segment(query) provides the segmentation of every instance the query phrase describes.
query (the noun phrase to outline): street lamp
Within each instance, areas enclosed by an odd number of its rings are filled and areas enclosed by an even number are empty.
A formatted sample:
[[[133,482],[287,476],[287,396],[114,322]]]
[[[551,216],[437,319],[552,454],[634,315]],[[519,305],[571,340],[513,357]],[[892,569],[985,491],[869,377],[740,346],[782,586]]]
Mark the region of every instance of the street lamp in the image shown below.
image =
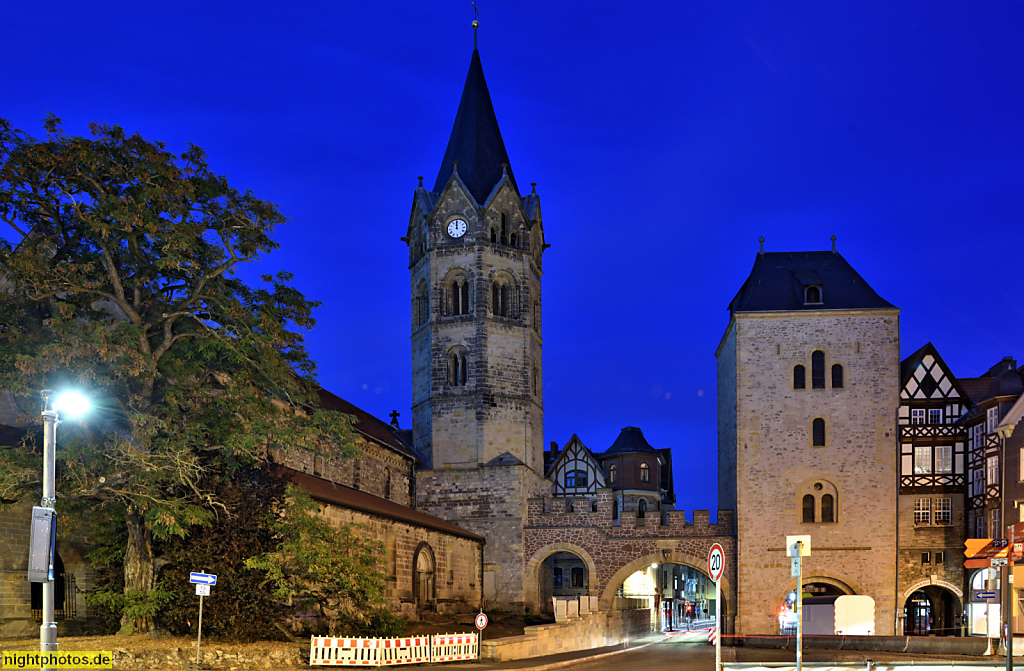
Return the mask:
[[[57,651],[57,633],[54,615],[54,586],[52,543],[56,535],[55,502],[55,462],[56,428],[59,421],[59,413],[63,412],[69,418],[79,417],[89,410],[90,405],[88,400],[84,395],[73,391],[63,392],[55,397],[51,390],[42,390],[43,405],[42,416],[44,426],[43,475],[41,507],[50,521],[49,538],[45,541],[51,545],[47,580],[41,581],[43,614],[40,629],[40,652]]]

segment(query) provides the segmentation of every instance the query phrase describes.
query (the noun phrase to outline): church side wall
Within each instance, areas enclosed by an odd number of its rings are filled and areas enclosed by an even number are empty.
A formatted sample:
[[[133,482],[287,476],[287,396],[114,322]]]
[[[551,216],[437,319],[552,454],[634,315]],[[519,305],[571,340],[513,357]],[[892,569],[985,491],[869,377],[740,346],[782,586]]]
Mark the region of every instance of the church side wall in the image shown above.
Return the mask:
[[[467,612],[476,610],[480,604],[481,544],[477,541],[372,515],[324,502],[321,515],[333,525],[357,524],[362,527],[358,536],[381,542],[385,548],[381,560],[387,564],[387,597],[389,609],[407,619],[417,619],[419,615],[413,576],[417,554],[426,543],[434,561],[433,581],[434,587],[433,602],[426,604],[426,609],[444,613]]]
[[[896,452],[895,419],[898,406],[899,345],[898,314],[895,310],[794,314],[741,314],[736,315],[737,368],[737,491],[742,492],[737,507],[739,612],[737,634],[778,634],[777,610],[792,588],[784,545],[786,535],[811,534],[812,554],[804,562],[804,582],[825,582],[849,592],[874,597],[877,634],[890,635],[894,632],[896,569]],[[811,351],[824,351],[827,372],[835,362],[845,367],[845,388],[813,389],[809,374],[806,389],[793,389],[793,366],[803,363],[810,374]],[[835,491],[835,523],[820,522],[821,494]],[[812,447],[812,419],[825,418],[826,446]],[[801,502],[806,494],[815,498],[815,523],[803,523]]]

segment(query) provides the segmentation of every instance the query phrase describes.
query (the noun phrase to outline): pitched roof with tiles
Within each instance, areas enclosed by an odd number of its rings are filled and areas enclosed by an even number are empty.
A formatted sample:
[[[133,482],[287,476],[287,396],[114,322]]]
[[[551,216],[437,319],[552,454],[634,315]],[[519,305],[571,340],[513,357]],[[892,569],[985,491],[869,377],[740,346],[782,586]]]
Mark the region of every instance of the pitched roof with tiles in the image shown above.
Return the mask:
[[[896,309],[893,305],[881,298],[837,251],[816,252],[763,252],[758,254],[750,274],[729,305],[730,312],[850,310],[854,309]],[[808,286],[821,286],[820,303],[805,304],[804,288]]]
[[[353,428],[365,437],[369,438],[407,457],[417,460],[417,454],[403,442],[389,425],[367,412],[330,392],[321,388],[318,392],[319,398],[319,405],[322,409],[335,411],[351,415],[356,418]]]
[[[383,517],[417,526],[428,528],[480,542],[485,539],[481,536],[470,532],[441,519],[412,508],[370,494],[283,466],[277,465],[273,468],[277,474],[307,491],[313,498],[369,514]]]

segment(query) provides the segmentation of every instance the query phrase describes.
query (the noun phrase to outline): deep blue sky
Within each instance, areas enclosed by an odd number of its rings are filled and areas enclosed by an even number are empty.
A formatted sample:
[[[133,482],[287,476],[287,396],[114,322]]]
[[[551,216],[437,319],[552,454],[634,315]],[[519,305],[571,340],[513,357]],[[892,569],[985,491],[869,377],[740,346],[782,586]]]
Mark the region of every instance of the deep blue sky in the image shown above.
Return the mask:
[[[727,304],[747,275],[763,234],[767,251],[828,249],[835,233],[839,250],[883,297],[900,307],[904,356],[931,339],[959,376],[978,375],[1006,354],[1023,360],[1024,300],[1020,290],[1024,178],[1024,6],[1020,1],[692,2],[481,2],[480,55],[518,183],[538,182],[545,222],[544,324],[545,436],[562,444],[575,432],[596,452],[607,448],[624,425],[640,426],[655,447],[674,447],[679,508],[716,508],[716,348],[727,323]],[[470,2],[207,2],[37,2],[6,6],[0,60],[6,63],[0,114],[36,135],[47,111],[64,118],[68,131],[84,134],[89,120],[112,122],[181,151],[190,142],[205,148],[214,169],[276,204],[292,220],[276,234],[283,247],[256,270],[289,269],[304,293],[323,302],[309,344],[325,387],[381,417],[398,408],[406,428],[410,420],[409,280],[404,236],[417,174],[433,184],[451,128],[472,50]]]

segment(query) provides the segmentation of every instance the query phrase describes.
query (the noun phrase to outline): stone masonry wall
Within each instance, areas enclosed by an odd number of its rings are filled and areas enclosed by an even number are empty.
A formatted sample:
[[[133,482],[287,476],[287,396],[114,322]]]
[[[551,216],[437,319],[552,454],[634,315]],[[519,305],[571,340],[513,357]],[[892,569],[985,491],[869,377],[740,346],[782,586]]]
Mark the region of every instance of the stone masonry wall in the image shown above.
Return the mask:
[[[485,568],[485,598],[487,606],[512,611],[521,611],[523,607],[523,531],[527,515],[527,499],[540,494],[549,483],[524,466],[516,465],[474,469],[418,471],[417,508],[487,538],[484,554]]]
[[[893,635],[895,618],[896,550],[896,452],[895,419],[898,406],[899,347],[898,310],[789,313],[740,313],[735,316],[736,359],[735,467],[726,477],[735,478],[739,557],[737,634],[769,634],[778,632],[777,609],[793,586],[784,547],[786,535],[811,534],[812,555],[804,561],[804,581],[830,583],[852,593],[871,595],[875,601],[877,634]],[[835,524],[802,522],[801,497],[835,491]],[[811,383],[811,353],[816,349],[825,353],[826,389],[813,389]],[[818,417],[826,419],[826,446],[812,447],[812,420]],[[844,366],[845,388],[832,390],[828,373],[835,362]],[[807,389],[793,389],[793,366],[803,364],[807,371]]]
[[[322,504],[322,516],[334,525],[355,524],[361,525],[360,536],[380,541],[383,545],[388,577],[387,594],[390,609],[408,619],[416,619],[418,615],[414,587],[413,575],[417,552],[426,542],[434,560],[435,607],[438,612],[468,612],[478,608],[481,600],[480,580],[481,572],[481,545],[473,540],[392,520],[329,504]]]

